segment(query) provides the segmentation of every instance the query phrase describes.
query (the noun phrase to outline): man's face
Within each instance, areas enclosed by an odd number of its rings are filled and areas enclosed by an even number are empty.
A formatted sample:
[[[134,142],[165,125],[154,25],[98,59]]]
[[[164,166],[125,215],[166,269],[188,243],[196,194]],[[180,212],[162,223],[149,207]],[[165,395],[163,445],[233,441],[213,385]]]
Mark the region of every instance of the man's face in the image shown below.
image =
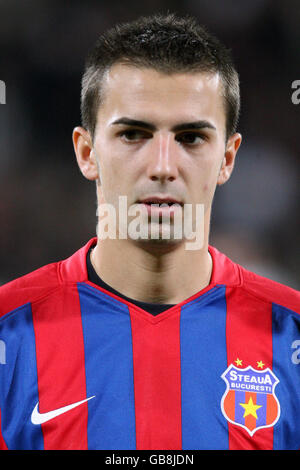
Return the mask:
[[[116,64],[109,71],[104,79],[103,88],[103,102],[99,109],[94,139],[94,149],[97,156],[101,179],[98,195],[99,203],[109,203],[118,207],[118,196],[127,196],[128,207],[151,197],[171,198],[183,204],[204,204],[205,212],[209,211],[217,183],[225,182],[219,176],[226,149],[225,133],[226,123],[224,107],[224,99],[221,94],[222,84],[218,74],[196,73],[178,73],[169,75],[158,72],[152,69]]]

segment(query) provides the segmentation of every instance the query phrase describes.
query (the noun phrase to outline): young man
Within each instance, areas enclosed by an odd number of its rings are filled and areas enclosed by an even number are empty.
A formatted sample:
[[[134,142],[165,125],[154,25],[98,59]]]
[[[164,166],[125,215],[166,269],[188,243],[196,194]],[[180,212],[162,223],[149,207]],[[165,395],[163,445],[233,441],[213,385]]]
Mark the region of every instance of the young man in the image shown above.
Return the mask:
[[[5,355],[0,366],[1,447],[11,449],[297,449],[300,445],[300,380],[298,355],[300,299],[298,292],[247,271],[209,245],[209,225],[215,186],[225,184],[232,172],[242,136],[236,132],[239,109],[239,82],[229,52],[192,19],[166,15],[140,19],[132,23],[116,27],[100,37],[87,62],[82,84],[82,127],[74,128],[73,141],[79,167],[85,177],[96,182],[98,206],[98,235],[67,260],[49,265],[10,283],[0,289],[0,337]],[[192,222],[189,232],[175,232],[188,221]],[[195,239],[202,232],[196,248],[191,246],[191,232]],[[141,213],[138,230],[132,217]],[[104,218],[103,206],[108,213],[113,208],[112,217]],[[188,206],[195,209],[190,216],[185,210]],[[111,232],[105,234],[103,219]]]

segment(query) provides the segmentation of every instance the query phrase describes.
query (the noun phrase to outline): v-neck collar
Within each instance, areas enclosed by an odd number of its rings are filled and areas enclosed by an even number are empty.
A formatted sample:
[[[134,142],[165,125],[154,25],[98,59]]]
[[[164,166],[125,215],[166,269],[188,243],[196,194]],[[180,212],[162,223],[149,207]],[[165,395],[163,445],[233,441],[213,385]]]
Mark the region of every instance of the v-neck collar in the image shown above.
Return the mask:
[[[152,323],[156,323],[167,317],[175,311],[179,310],[185,305],[202,296],[207,292],[212,290],[221,285],[225,285],[229,287],[237,286],[241,283],[241,279],[239,266],[215,248],[209,245],[208,249],[211,255],[213,264],[211,278],[209,285],[183,301],[165,310],[157,315],[153,315],[135,304],[89,281],[88,276],[86,260],[87,253],[91,247],[95,246],[97,242],[97,238],[95,237],[90,240],[80,249],[70,257],[60,262],[58,272],[60,283],[65,284],[83,282],[92,287],[128,306],[132,312],[145,315]]]

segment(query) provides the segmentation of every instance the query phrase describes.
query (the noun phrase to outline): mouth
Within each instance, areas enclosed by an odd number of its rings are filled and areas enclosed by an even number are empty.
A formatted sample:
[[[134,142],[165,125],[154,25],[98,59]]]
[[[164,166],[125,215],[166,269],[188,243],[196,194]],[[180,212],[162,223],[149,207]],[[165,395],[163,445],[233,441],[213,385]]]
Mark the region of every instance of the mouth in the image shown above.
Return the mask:
[[[175,204],[181,206],[183,206],[183,203],[180,201],[174,198],[170,197],[163,197],[151,196],[138,201],[137,202],[138,204],[142,204],[151,206],[152,204],[159,205],[166,204],[169,206],[171,206]]]
[[[137,203],[143,205],[146,209],[149,216],[159,217],[160,222],[164,216],[172,220],[177,212],[182,210],[183,204],[182,202],[172,197],[166,196],[167,197],[151,196],[138,201]]]

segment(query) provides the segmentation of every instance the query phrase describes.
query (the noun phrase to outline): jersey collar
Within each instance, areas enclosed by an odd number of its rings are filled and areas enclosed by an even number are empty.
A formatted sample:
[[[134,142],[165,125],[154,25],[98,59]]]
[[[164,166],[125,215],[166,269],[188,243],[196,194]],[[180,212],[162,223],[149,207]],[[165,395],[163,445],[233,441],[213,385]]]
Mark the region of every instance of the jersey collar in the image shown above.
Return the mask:
[[[209,251],[212,257],[213,265],[210,284],[206,287],[212,287],[216,285],[225,285],[228,287],[236,286],[241,284],[240,266],[232,261],[226,256],[215,248],[209,245]],[[61,283],[66,283],[83,282],[88,281],[88,278],[86,262],[86,257],[88,252],[91,247],[96,245],[97,241],[97,236],[87,241],[86,245],[73,254],[72,256],[61,262],[58,270]]]

